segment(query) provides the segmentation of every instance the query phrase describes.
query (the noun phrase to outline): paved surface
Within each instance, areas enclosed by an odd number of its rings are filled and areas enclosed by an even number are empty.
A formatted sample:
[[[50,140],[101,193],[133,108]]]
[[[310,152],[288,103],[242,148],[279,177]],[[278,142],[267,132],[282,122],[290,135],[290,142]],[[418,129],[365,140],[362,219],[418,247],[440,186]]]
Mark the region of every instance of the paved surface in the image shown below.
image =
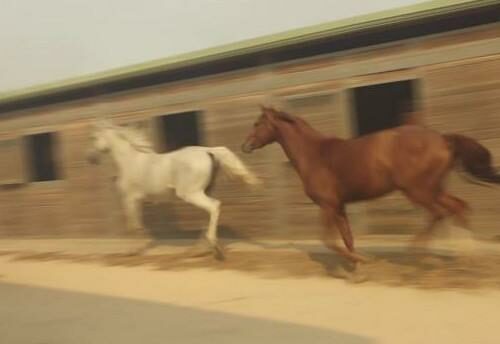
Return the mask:
[[[495,344],[500,342],[496,333],[497,320],[500,316],[500,290],[461,291],[457,290],[419,290],[403,287],[390,287],[373,283],[353,285],[339,279],[285,275],[266,277],[241,271],[222,271],[203,266],[194,268],[157,271],[146,265],[130,267],[59,261],[19,261],[8,255],[0,256],[0,344],[44,344],[213,343],[309,343],[370,344],[472,343]],[[24,239],[20,240],[0,240],[0,252],[54,252],[78,254],[103,254],[129,252],[143,246],[148,241],[139,239]],[[250,255],[279,250],[302,250],[327,252],[320,241],[308,241],[224,242],[230,250],[247,251]],[[434,250],[453,249],[458,243],[461,253],[488,250],[500,252],[500,245],[473,241],[465,235],[455,242],[433,241]],[[409,238],[391,236],[390,240],[378,236],[361,238],[358,242],[359,249],[405,250]],[[165,241],[148,253],[153,254],[181,252],[195,243],[191,241]],[[287,261],[275,261],[268,264],[285,264]]]
[[[16,261],[7,255],[0,258],[0,344],[62,344],[183,343],[337,343],[341,344],[360,343],[401,344],[443,343],[464,344],[499,344],[498,321],[500,317],[500,290],[461,291],[457,290],[421,290],[403,287],[391,287],[370,283],[355,285],[331,278],[298,278],[283,276],[262,277],[257,274],[213,270],[208,268],[158,271],[146,266],[127,267],[58,261]]]
[[[289,323],[221,313],[165,304],[40,288],[0,283],[0,342],[7,344],[124,344],[207,343],[305,343],[371,344],[375,341],[355,335],[332,330],[317,328]]]

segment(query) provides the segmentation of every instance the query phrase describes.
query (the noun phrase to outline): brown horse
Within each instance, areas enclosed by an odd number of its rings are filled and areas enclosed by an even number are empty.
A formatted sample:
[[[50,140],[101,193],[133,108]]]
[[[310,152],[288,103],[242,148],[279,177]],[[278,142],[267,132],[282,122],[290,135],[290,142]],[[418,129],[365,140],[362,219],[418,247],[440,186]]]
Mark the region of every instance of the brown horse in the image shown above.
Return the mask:
[[[253,129],[241,147],[246,154],[271,143],[278,142],[301,178],[306,195],[321,208],[325,227],[323,239],[326,246],[355,262],[365,261],[364,257],[355,252],[352,233],[346,216],[345,207],[347,203],[376,198],[396,190],[402,191],[413,203],[426,209],[431,214],[431,220],[425,230],[416,236],[415,240],[422,241],[428,237],[438,222],[451,214],[466,227],[465,211],[469,208],[464,201],[445,191],[443,181],[456,162],[461,162],[465,170],[476,178],[486,182],[500,184],[500,176],[492,166],[491,154],[486,148],[473,139],[457,134],[442,135],[422,126],[406,125],[351,139],[343,139],[325,136],[311,127],[307,122],[302,119],[271,108],[261,107],[262,113],[254,125]],[[335,243],[336,228],[340,233],[347,250]]]

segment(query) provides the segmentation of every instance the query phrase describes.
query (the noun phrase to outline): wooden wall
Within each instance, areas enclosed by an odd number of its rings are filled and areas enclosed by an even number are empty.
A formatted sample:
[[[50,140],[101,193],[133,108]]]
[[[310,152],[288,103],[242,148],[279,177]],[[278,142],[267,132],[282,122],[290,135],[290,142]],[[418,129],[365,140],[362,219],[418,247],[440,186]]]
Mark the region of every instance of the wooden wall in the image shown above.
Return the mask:
[[[258,105],[272,97],[292,112],[303,117],[321,131],[345,137],[353,136],[352,87],[409,79],[418,80],[418,101],[426,123],[437,130],[463,133],[478,139],[492,150],[496,161],[500,165],[500,85],[498,79],[500,64],[500,25],[489,25],[479,28],[399,42],[290,63],[269,66],[95,98],[5,114],[0,119],[0,157],[1,164],[8,165],[13,151],[23,152],[24,148],[11,143],[28,134],[51,131],[58,134],[57,156],[63,180],[33,183],[26,180],[21,162],[12,163],[13,168],[0,173],[0,193],[0,234],[4,236],[56,236],[61,237],[134,236],[125,229],[119,197],[112,181],[113,171],[108,161],[99,166],[89,165],[84,158],[89,142],[89,122],[97,116],[108,115],[120,123],[147,122],[152,138],[158,140],[155,116],[194,110],[201,111],[205,145],[224,145],[236,152],[265,182],[264,187],[253,190],[223,176],[219,177],[213,195],[222,200],[221,233],[227,236],[281,238],[316,238],[319,229],[318,210],[303,194],[299,180],[276,145],[267,147],[250,155],[240,155],[240,146],[259,113]],[[409,233],[420,229],[424,219],[422,212],[412,206],[397,193],[375,201],[349,207],[353,229],[359,233]],[[155,236],[190,237],[206,226],[207,214],[176,200],[167,204],[145,205],[145,218],[150,232]],[[455,193],[468,200],[474,209],[473,224],[479,235],[490,238],[500,234],[500,217],[494,205],[500,196],[499,191],[466,184],[454,176],[450,182]]]
[[[491,151],[497,168],[500,168],[500,78],[500,58],[496,57],[472,59],[459,64],[450,64],[439,69],[431,68],[425,72],[424,92],[426,101],[428,115],[426,119],[430,126],[440,131],[458,133],[469,136],[481,142]],[[472,226],[481,237],[500,236],[500,217],[498,208],[500,197],[500,189],[496,187],[489,188],[467,183],[455,174],[450,181],[450,187],[456,195],[461,197],[468,201],[473,209],[471,216]]]

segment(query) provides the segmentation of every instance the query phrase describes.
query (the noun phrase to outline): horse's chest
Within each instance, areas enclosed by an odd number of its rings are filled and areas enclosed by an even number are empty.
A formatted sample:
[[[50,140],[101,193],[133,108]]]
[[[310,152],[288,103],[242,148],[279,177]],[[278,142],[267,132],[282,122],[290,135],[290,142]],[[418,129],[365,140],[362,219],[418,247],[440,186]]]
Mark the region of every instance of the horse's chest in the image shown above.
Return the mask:
[[[317,203],[319,203],[324,200],[329,199],[336,198],[338,189],[337,186],[337,182],[335,176],[326,169],[319,169],[314,172],[306,175],[302,177],[302,180],[305,194],[312,200]]]

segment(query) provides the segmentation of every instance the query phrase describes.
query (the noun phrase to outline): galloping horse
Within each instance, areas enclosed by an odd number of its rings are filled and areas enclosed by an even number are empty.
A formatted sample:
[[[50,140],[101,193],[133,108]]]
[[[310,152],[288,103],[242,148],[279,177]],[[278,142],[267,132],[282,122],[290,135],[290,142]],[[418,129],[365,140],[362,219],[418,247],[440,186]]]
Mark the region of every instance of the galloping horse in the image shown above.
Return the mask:
[[[205,192],[215,177],[218,165],[230,176],[237,177],[247,184],[254,185],[259,183],[259,179],[245,166],[235,154],[225,147],[205,147],[195,146],[187,147],[168,153],[161,154],[155,153],[152,145],[140,131],[131,128],[115,126],[110,120],[102,120],[95,123],[94,130],[92,134],[93,146],[87,157],[90,163],[98,163],[100,154],[109,153],[112,157],[118,170],[117,183],[118,188],[121,192],[128,225],[133,230],[143,231],[141,204],[146,198],[157,198],[173,192],[182,200],[204,210],[209,213],[210,217],[208,228],[205,235],[216,255],[222,259],[222,253],[217,242],[217,226],[220,210],[220,201],[208,196]]]
[[[426,229],[415,237],[416,242],[426,240],[438,222],[448,216],[453,215],[467,227],[465,213],[468,207],[464,201],[445,191],[443,181],[456,162],[461,162],[465,170],[476,178],[485,182],[500,184],[500,176],[492,166],[492,160],[490,152],[478,142],[465,136],[454,134],[443,135],[422,126],[405,125],[352,139],[343,139],[325,136],[311,127],[307,122],[302,119],[274,109],[261,106],[262,114],[255,123],[253,129],[242,146],[243,152],[249,153],[266,145],[276,142],[282,147],[301,179],[306,195],[321,208],[324,221],[324,241],[326,246],[356,263],[366,261],[365,257],[355,252],[353,238],[344,207],[348,203],[376,198],[396,190],[402,191],[411,202],[426,209],[431,215],[431,219]],[[335,243],[336,227],[340,233],[347,250]]]

